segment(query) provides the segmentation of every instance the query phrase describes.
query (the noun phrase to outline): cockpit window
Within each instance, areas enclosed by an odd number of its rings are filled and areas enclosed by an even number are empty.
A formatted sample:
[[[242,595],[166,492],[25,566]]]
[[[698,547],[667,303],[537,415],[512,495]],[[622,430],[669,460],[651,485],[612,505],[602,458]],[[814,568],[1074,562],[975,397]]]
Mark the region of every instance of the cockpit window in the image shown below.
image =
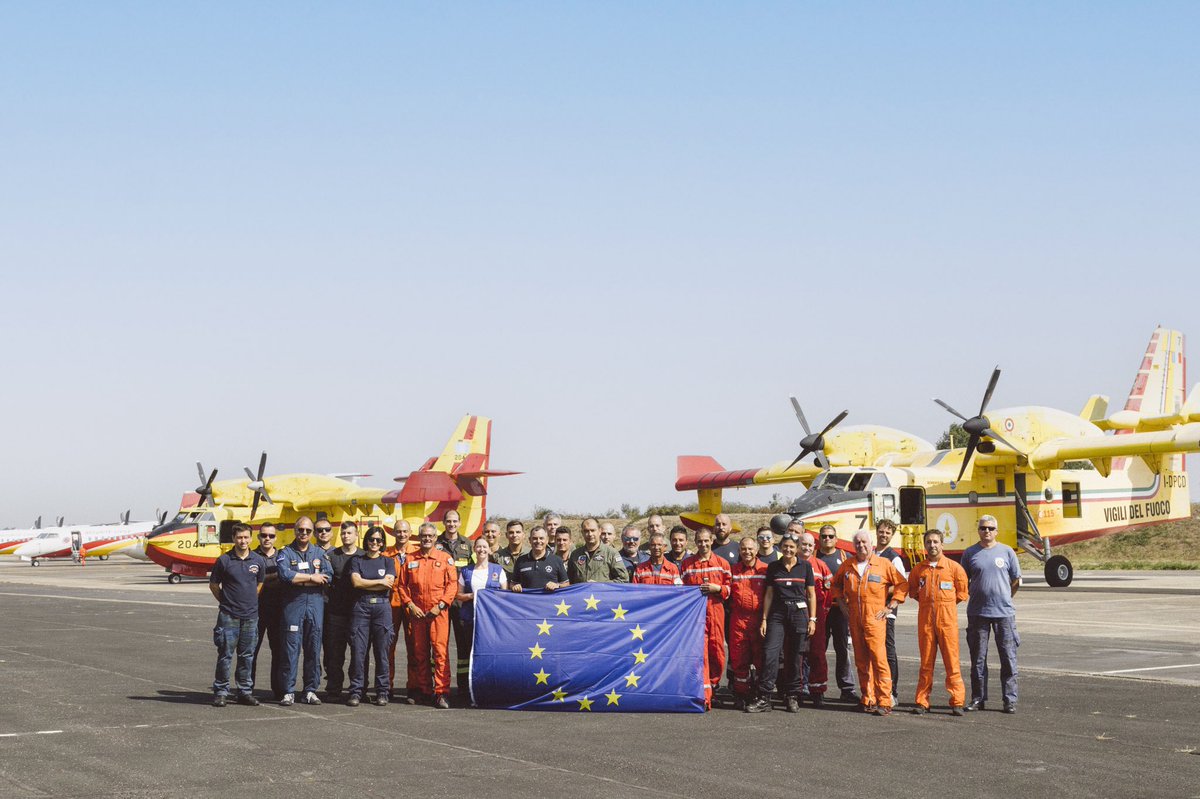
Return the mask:
[[[873,474],[869,472],[856,473],[852,476],[848,486],[848,490],[853,491],[861,491],[865,490],[869,481]]]
[[[879,472],[872,473],[872,474],[870,479],[866,486],[867,491],[880,488],[886,488],[891,487],[890,482],[885,473]]]
[[[836,491],[845,491],[853,473],[839,473],[825,472],[816,479],[810,488],[815,489],[820,488],[822,489]]]

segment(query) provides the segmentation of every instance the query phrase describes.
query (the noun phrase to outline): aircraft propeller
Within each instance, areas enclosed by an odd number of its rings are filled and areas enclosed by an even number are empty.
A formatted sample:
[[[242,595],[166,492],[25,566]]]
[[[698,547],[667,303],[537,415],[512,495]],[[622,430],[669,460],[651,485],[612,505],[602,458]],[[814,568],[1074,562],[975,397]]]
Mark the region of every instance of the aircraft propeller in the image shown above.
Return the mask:
[[[267,457],[267,453],[264,451],[261,456],[257,474],[256,476],[248,467],[244,467],[244,471],[250,479],[250,483],[247,484],[247,488],[253,491],[254,495],[250,517],[252,521],[255,517],[257,509],[260,499],[264,499],[269,504],[274,504],[266,490],[263,478]]]
[[[131,509],[127,509],[124,513],[121,514],[120,521],[120,525],[128,525],[131,513]]]
[[[60,516],[58,517],[57,518],[57,525],[58,527],[62,527],[65,521],[65,516]]]
[[[40,515],[35,521],[33,527],[35,529],[39,529],[41,528],[41,524],[42,518]]]
[[[954,483],[960,481],[983,436],[1001,442],[1020,455],[1020,450],[1008,442],[992,429],[989,421],[984,414],[991,399],[1001,373],[1001,369],[997,366],[994,370],[985,392],[978,415],[969,419],[940,399],[934,398],[935,402],[963,422],[962,427],[969,435],[968,442],[960,471]]]
[[[209,505],[213,505],[212,485],[217,474],[217,469],[213,469],[206,479],[204,468],[200,462],[195,462],[201,482],[201,484],[195,491],[200,497],[197,507],[203,507],[206,499]]]
[[[848,411],[844,410],[830,422],[826,426],[820,433],[813,435],[805,416],[797,400],[794,396],[790,398],[796,415],[806,435],[800,442],[801,451],[787,468],[791,468],[808,454],[815,452],[817,464],[824,469],[828,469],[830,464],[824,452],[825,445],[824,436],[848,415]]]

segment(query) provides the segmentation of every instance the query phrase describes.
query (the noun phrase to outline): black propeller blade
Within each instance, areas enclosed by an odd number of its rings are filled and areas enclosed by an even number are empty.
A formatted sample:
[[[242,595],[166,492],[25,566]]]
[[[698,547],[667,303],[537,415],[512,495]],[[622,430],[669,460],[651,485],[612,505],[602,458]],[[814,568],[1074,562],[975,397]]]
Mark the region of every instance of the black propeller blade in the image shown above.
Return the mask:
[[[825,446],[824,436],[844,419],[848,415],[848,411],[844,410],[829,423],[825,427],[820,433],[813,435],[800,405],[795,397],[790,397],[791,401],[797,417],[806,435],[800,442],[801,451],[787,468],[790,469],[807,455],[815,452],[818,465],[824,469],[829,468],[829,462],[824,452]]]
[[[250,517],[252,521],[255,517],[260,500],[264,500],[269,504],[274,504],[266,490],[263,480],[267,458],[267,453],[264,451],[261,456],[257,474],[253,473],[248,467],[244,467],[244,471],[251,480],[246,487],[254,492]]]
[[[213,469],[206,479],[204,470],[200,462],[195,462],[201,482],[201,485],[196,489],[196,493],[201,497],[197,507],[202,507],[207,500],[209,505],[214,504],[212,492],[212,485],[217,474],[217,469]]]
[[[959,474],[955,481],[959,482],[984,436],[1001,443],[1020,455],[1020,450],[1008,442],[992,429],[985,413],[999,379],[1002,370],[997,366],[991,376],[982,401],[978,415],[968,418],[942,400],[935,398],[935,402],[963,422],[962,427],[969,437]]]

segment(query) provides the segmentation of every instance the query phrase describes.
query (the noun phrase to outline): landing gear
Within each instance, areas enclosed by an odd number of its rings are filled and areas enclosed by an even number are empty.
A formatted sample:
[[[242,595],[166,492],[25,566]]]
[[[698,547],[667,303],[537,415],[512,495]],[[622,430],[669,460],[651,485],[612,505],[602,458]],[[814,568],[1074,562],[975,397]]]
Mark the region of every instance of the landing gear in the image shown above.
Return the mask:
[[[167,578],[168,582],[173,585],[181,583],[182,579],[181,575],[177,573],[170,573]]]
[[[108,555],[99,555],[98,558],[101,561],[106,561],[110,558],[109,557]]]
[[[38,558],[34,557],[36,558],[31,558],[31,566],[36,567],[40,566],[41,564]]]
[[[1065,556],[1059,555],[1053,555],[1045,562],[1044,573],[1047,584],[1052,587],[1067,587],[1073,580],[1073,566]]]

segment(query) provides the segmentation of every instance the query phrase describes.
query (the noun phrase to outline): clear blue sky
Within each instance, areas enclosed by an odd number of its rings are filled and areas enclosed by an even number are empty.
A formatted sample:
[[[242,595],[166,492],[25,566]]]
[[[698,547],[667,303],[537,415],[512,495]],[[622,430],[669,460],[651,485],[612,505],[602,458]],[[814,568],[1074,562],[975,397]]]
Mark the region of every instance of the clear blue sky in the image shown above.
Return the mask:
[[[197,458],[231,476],[267,448],[272,470],[407,472],[437,450],[462,412],[495,416],[494,465],[528,472],[491,486],[495,511],[525,514],[535,504],[580,510],[674,500],[674,455],[708,452],[730,468],[761,465],[794,455],[799,434],[786,397],[797,393],[814,421],[849,407],[852,422],[891,424],[934,439],[949,419],[929,397],[970,408],[997,362],[1005,371],[994,405],[1043,404],[1075,410],[1095,391],[1122,402],[1155,323],[1181,328],[1199,342],[1199,5],[1192,3],[1005,3],[1001,4],[449,3],[11,3],[0,6],[0,142],[0,288],[6,388],[0,400],[0,525],[27,524],[38,514],[88,520],[170,506],[194,483]]]

